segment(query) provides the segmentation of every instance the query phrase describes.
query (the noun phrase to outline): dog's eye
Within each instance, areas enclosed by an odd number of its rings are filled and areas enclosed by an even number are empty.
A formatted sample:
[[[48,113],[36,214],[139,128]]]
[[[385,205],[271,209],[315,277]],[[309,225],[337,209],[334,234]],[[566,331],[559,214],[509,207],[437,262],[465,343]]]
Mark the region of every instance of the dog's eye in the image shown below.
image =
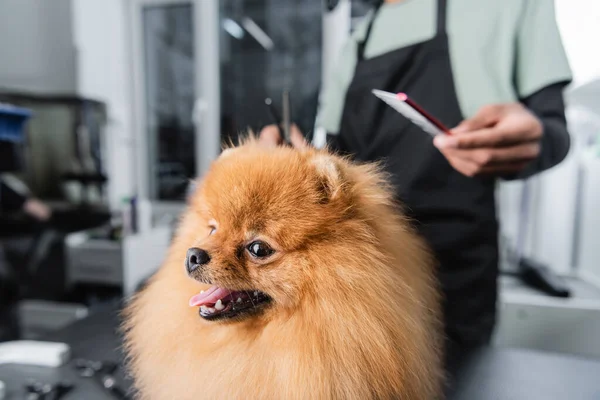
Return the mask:
[[[248,252],[254,257],[259,258],[265,258],[273,254],[274,250],[269,247],[266,243],[259,241],[255,241],[250,244],[247,248]]]
[[[212,235],[216,232],[217,228],[213,226],[209,227],[211,228],[209,235],[209,236]]]

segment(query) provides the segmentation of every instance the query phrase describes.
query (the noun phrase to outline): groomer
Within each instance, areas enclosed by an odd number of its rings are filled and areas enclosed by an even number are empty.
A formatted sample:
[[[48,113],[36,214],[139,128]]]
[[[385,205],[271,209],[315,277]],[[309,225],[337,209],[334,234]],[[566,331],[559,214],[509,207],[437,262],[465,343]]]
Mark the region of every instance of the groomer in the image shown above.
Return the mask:
[[[515,179],[527,177],[552,167],[562,161],[568,152],[570,143],[565,120],[562,90],[572,77],[556,24],[553,0],[387,0],[377,4],[362,26],[357,28],[344,48],[334,74],[325,84],[316,125],[327,132],[327,140],[331,148],[362,161],[382,161],[392,176],[399,200],[407,206],[420,231],[432,246],[440,263],[439,274],[445,296],[444,313],[447,338],[447,369],[451,374],[473,349],[490,342],[496,319],[498,264],[498,227],[494,192],[498,178]],[[454,128],[451,136],[433,138],[372,95],[372,89],[406,93],[447,126]],[[269,125],[261,133],[261,141],[273,144],[278,140],[277,128]],[[293,140],[296,146],[304,146],[302,136],[295,130]]]

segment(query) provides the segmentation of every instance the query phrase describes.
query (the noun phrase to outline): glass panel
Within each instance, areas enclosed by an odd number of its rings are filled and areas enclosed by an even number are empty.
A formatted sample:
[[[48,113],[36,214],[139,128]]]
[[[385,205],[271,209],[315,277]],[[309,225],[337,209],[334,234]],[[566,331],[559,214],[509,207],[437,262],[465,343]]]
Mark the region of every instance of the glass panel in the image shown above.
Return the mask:
[[[194,55],[193,16],[191,4],[148,6],[143,8],[143,30],[145,78],[146,115],[150,177],[150,198],[162,200],[180,200],[184,198],[189,178],[195,177],[195,137],[192,116],[195,97],[194,88]]]
[[[311,133],[314,126],[320,82],[322,57],[322,17],[323,5],[321,1],[300,2],[296,0],[220,0],[221,30],[220,40],[221,66],[221,133],[223,141],[236,140],[239,133],[252,129],[257,132],[263,126],[274,122],[265,103],[266,97],[271,98],[281,114],[282,93],[286,89],[290,90],[292,120],[306,133]]]

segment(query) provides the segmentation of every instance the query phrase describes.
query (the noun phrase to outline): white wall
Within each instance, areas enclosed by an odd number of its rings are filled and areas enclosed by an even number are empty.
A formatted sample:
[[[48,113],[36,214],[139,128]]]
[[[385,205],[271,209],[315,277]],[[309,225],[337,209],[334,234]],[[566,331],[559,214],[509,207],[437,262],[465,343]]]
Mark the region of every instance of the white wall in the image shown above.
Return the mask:
[[[71,17],[71,0],[1,0],[0,8],[0,87],[14,90],[61,93],[74,93],[77,85],[76,54],[72,42]]]
[[[600,1],[596,0],[555,0],[557,19],[567,54],[574,73],[574,86],[578,86],[594,79],[600,77],[600,53],[598,50],[598,39],[600,36]]]
[[[531,179],[533,190],[531,204],[531,215],[529,219],[529,230],[525,247],[525,253],[549,265],[561,273],[568,273],[571,269],[575,230],[576,188],[577,170],[583,149],[577,137],[573,137],[571,152],[565,161],[558,166]],[[600,35],[600,3],[596,0],[555,0],[557,21],[573,73],[574,81],[565,94],[569,106],[570,91],[600,77],[600,52],[592,50],[597,48],[596,42]],[[503,233],[509,237],[512,244],[516,243],[517,228],[520,219],[519,212],[519,204],[522,182],[503,183],[499,192],[499,201]],[[570,119],[569,123],[574,127],[577,120]],[[587,215],[583,218],[594,218],[596,215]],[[570,132],[576,134],[575,129]]]
[[[107,151],[106,156],[107,172],[109,176],[108,192],[111,205],[115,208],[124,196],[132,196],[135,192],[135,163],[133,118],[131,72],[128,36],[129,23],[126,12],[126,2],[122,0],[73,0],[73,20],[75,43],[78,53],[77,67],[79,74],[77,83],[79,95],[95,98],[107,104],[109,122],[106,134]]]
[[[134,162],[130,72],[127,30],[129,23],[126,19],[125,9],[126,1],[120,0],[0,0],[0,88],[45,93],[75,94],[107,102],[109,121],[106,134],[106,163],[109,180],[108,191],[111,204],[117,207],[121,198],[134,194]]]

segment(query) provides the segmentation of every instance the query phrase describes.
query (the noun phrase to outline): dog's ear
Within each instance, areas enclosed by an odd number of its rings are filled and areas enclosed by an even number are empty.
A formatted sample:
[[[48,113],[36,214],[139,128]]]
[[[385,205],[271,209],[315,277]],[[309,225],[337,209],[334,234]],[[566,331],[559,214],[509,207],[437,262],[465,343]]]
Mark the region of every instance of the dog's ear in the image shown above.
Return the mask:
[[[326,154],[316,154],[311,160],[312,164],[316,171],[318,190],[321,196],[320,202],[326,203],[339,197],[342,191],[343,185],[343,177],[340,167],[334,158]]]

